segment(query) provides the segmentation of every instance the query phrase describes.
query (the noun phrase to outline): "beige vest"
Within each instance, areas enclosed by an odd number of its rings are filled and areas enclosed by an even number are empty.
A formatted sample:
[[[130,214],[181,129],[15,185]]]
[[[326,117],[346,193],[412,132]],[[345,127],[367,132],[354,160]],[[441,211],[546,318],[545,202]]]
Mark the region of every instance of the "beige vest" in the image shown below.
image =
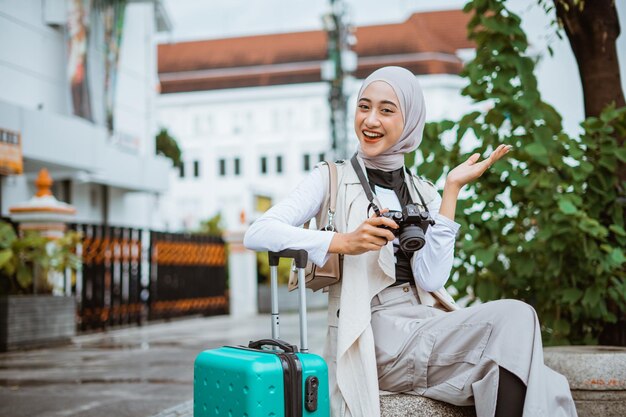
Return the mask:
[[[331,417],[380,417],[379,393],[373,336],[370,324],[370,302],[374,295],[395,282],[395,261],[391,242],[379,251],[372,251],[356,256],[344,255],[342,283],[329,287],[328,330],[324,355],[329,367],[331,402]],[[338,176],[338,187],[337,206],[335,219],[338,233],[354,230],[366,219],[369,203],[358,178],[349,161],[337,164]],[[438,195],[434,185],[414,176],[413,180],[427,205]],[[438,300],[422,290],[419,295],[422,303],[432,305]],[[408,184],[413,201],[420,204],[420,200],[412,185]],[[450,296],[443,290],[440,295],[456,308]],[[328,179],[328,169],[321,169],[325,184]],[[380,206],[378,199],[374,195],[374,202]],[[365,173],[364,165],[360,162]]]

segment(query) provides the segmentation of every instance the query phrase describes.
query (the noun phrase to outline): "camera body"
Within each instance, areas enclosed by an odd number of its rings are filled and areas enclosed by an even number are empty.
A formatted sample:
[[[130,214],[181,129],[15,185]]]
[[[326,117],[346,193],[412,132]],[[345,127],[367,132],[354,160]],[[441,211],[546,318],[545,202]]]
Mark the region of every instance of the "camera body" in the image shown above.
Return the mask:
[[[428,211],[422,211],[417,204],[408,204],[400,211],[392,211],[381,213],[381,216],[393,220],[399,227],[397,230],[386,226],[379,227],[390,230],[397,237],[399,237],[400,248],[406,253],[412,253],[421,249],[425,243],[425,236],[428,226],[436,224]]]

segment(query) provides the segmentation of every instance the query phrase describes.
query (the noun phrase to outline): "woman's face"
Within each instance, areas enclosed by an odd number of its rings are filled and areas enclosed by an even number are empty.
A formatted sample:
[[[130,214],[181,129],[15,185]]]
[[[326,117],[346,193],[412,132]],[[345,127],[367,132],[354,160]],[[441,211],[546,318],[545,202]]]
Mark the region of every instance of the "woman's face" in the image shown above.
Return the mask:
[[[397,143],[403,131],[404,121],[398,99],[392,87],[384,81],[375,81],[367,86],[358,102],[355,117],[355,130],[364,155],[371,158],[381,154]]]

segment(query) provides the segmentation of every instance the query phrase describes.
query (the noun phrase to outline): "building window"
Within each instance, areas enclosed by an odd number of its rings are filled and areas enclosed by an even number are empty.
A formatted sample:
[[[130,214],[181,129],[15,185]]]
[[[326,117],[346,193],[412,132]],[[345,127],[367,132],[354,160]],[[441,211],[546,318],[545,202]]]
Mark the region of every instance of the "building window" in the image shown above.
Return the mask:
[[[226,160],[224,159],[220,159],[219,162],[219,175],[221,176],[225,176],[226,174]]]
[[[276,156],[276,172],[278,173],[282,173],[283,169],[282,164],[282,156],[278,155],[280,156]]]
[[[310,171],[310,154],[304,154],[303,157],[303,170],[306,172]]]
[[[325,160],[325,153],[319,153],[318,159],[320,163],[321,162]]]
[[[263,156],[260,161],[260,170],[261,174],[266,174],[267,172],[267,157]]]
[[[180,178],[184,178],[185,176],[184,162],[181,161],[179,167],[179,176]]]
[[[240,158],[235,158],[234,161],[234,175],[240,175]]]
[[[200,172],[200,163],[198,160],[194,160],[196,161],[193,161],[193,174],[195,178],[198,178],[200,175],[199,170]]]

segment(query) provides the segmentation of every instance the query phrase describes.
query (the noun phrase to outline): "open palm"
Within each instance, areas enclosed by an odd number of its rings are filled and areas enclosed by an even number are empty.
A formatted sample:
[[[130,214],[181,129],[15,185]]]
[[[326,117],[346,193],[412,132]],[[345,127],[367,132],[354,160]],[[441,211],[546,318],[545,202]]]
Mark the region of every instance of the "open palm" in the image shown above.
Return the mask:
[[[459,187],[461,187],[478,178],[492,165],[500,159],[513,148],[511,145],[507,145],[501,144],[485,159],[479,162],[480,154],[476,153],[471,156],[464,162],[453,169],[448,173],[446,181]]]

